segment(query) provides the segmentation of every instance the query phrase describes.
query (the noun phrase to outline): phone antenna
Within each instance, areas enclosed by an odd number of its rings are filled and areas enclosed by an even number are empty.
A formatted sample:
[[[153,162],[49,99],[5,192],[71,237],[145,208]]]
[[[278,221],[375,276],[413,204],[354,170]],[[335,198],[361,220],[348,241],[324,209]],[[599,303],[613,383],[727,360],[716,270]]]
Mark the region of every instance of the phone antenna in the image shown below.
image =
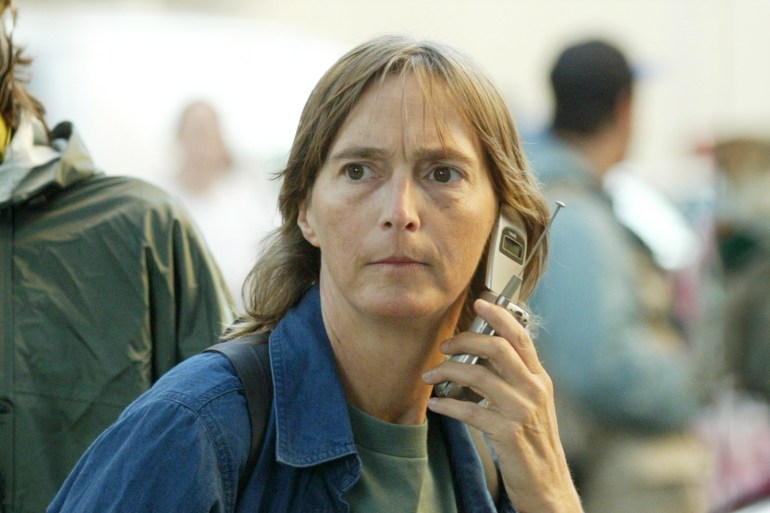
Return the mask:
[[[536,253],[540,245],[544,239],[555,219],[560,209],[566,207],[565,203],[561,201],[556,201],[556,208],[553,213],[548,223],[533,247],[524,263],[519,272],[520,276],[527,267]]]

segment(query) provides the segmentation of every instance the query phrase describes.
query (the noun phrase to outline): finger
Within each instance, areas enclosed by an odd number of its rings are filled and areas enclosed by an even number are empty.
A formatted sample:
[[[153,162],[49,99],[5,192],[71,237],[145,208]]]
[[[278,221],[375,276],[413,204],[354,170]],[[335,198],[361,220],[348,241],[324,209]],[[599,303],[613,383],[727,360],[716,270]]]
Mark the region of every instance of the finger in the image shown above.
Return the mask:
[[[428,408],[432,411],[436,413],[457,419],[484,432],[490,431],[492,426],[500,420],[500,415],[495,411],[478,403],[467,401],[445,398],[432,397],[429,401]]]
[[[485,400],[485,404],[490,410],[497,411],[512,420],[520,421],[520,412],[526,411],[532,400],[528,399],[530,394],[535,394],[539,388],[540,377],[530,372],[524,365],[509,345],[507,349],[519,366],[517,372],[510,369],[503,373],[498,373],[481,364],[472,365],[450,361],[446,361],[423,374],[423,380],[428,384],[434,385],[445,381],[449,381],[469,389]],[[479,429],[488,430],[488,426],[476,425]],[[512,376],[506,381],[505,375]],[[461,402],[473,402],[465,400]]]
[[[502,307],[487,302],[479,299],[475,305],[478,314],[495,329],[495,335],[491,336],[465,332],[442,344],[441,350],[448,354],[473,354],[486,360],[489,365],[509,381],[514,379],[524,371],[537,374],[544,372],[530,337],[526,330],[522,327],[511,313]]]
[[[434,385],[445,381],[449,381],[469,388],[476,394],[487,400],[491,409],[516,409],[531,402],[527,397],[540,397],[542,392],[547,392],[549,380],[547,373],[537,374],[530,372],[512,349],[507,344],[507,351],[511,358],[495,357],[497,361],[504,360],[509,363],[500,364],[501,370],[488,368],[492,360],[480,360],[481,364],[471,364],[455,362],[449,360],[442,363],[436,367],[425,372],[422,377],[424,382]]]
[[[477,394],[486,397],[488,389],[495,385],[499,385],[498,381],[503,381],[500,377],[481,363],[474,364],[462,363],[447,360],[436,367],[425,372],[421,377],[425,383],[434,385],[446,381],[450,381],[470,388]]]
[[[496,373],[502,376],[509,381],[517,382],[516,376],[524,376],[532,373],[513,347],[511,342],[500,336],[479,334],[468,332],[464,332],[441,345],[441,350],[448,354],[471,354],[479,357],[479,364],[489,367]],[[458,367],[448,366],[442,369],[453,374],[460,373],[469,366],[465,364],[449,361]],[[469,375],[467,379],[475,379],[476,375]]]
[[[524,327],[520,325],[513,315],[502,306],[496,305],[483,300],[476,300],[474,306],[476,313],[486,321],[495,330],[495,334],[507,340],[511,345],[529,370],[534,373],[541,373],[544,371],[531,338]]]

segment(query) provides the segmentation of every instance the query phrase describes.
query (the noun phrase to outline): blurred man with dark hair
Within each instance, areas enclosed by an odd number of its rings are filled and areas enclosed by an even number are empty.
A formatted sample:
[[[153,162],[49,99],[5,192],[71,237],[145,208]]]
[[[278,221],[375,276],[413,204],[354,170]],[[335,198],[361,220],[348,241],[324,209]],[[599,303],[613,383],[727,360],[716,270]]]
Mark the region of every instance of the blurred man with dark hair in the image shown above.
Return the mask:
[[[605,192],[603,181],[608,172],[626,157],[632,137],[634,74],[624,54],[614,46],[596,39],[569,46],[556,60],[550,75],[555,102],[554,120],[545,138],[527,147],[533,167],[544,184],[548,196],[566,202],[569,212],[555,224],[551,233],[552,251],[549,267],[532,300],[533,311],[544,319],[537,343],[544,365],[554,379],[562,434],[588,513],[631,513],[645,511],[688,513],[702,513],[707,460],[701,447],[689,433],[698,407],[694,364],[673,311],[674,294],[664,270],[659,267],[650,248],[617,217],[611,196]]]
[[[0,0],[3,21],[0,25],[0,155],[0,373],[0,479],[3,513],[38,513],[44,510],[83,451],[130,403],[176,363],[210,345],[231,317],[231,302],[215,263],[184,211],[160,189],[133,178],[109,177],[97,171],[71,123],[61,123],[49,131],[41,104],[29,94],[19,77],[30,62],[13,43],[11,31],[16,18],[12,0]]]
[[[633,76],[631,68],[624,55],[617,48],[598,40],[594,40],[569,47],[562,53],[552,69],[550,77],[555,100],[553,127],[556,132],[563,136],[570,133],[588,135],[597,132],[611,124],[613,120],[625,122],[623,135],[630,136],[630,112],[631,98],[633,90]]]

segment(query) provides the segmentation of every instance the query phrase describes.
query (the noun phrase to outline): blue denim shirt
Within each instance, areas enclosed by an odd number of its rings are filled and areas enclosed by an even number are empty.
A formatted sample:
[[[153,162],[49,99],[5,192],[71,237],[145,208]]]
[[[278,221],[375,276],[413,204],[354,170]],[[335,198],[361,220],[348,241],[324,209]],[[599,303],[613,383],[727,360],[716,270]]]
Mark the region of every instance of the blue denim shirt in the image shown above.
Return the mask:
[[[50,506],[49,513],[176,511],[190,513],[345,512],[350,510],[341,497],[359,479],[361,472],[344,396],[321,315],[319,290],[316,285],[280,322],[270,337],[270,353],[274,384],[274,402],[266,430],[262,452],[241,501],[236,505],[237,484],[248,455],[250,427],[242,386],[229,362],[219,353],[202,353],[179,364],[123,412],[118,421],[102,434],[85,453]],[[498,512],[486,487],[481,462],[465,425],[453,419],[436,416],[448,445],[459,509],[467,513]],[[501,511],[514,512],[507,498],[503,497]]]

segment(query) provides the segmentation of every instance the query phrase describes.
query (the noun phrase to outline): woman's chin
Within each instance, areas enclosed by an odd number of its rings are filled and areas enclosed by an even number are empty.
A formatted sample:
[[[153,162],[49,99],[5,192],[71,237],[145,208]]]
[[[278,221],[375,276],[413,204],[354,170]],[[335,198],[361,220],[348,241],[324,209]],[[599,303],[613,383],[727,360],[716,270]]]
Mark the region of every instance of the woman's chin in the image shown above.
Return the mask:
[[[424,294],[410,294],[406,293],[389,297],[375,297],[365,302],[364,310],[371,316],[386,319],[401,320],[406,322],[411,321],[429,321],[447,313],[448,306],[445,301],[439,301]]]

